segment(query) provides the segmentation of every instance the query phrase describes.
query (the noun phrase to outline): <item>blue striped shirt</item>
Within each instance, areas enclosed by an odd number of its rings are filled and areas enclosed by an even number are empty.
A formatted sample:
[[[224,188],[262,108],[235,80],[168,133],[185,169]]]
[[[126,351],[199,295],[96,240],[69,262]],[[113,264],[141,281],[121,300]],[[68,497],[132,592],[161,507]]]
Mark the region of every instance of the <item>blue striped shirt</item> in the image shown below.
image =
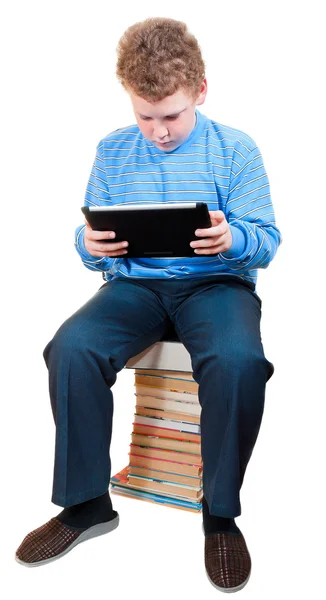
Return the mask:
[[[218,274],[234,275],[255,284],[258,268],[266,268],[274,256],[281,239],[280,232],[276,226],[268,179],[259,149],[251,138],[242,132],[210,120],[196,109],[196,125],[188,138],[181,146],[170,152],[160,150],[144,137],[136,124],[113,132],[100,141],[85,195],[85,206],[156,203],[206,202],[209,210],[222,210],[230,226],[233,242],[229,250],[216,256],[200,256],[176,258],[126,258],[94,257],[87,252],[84,243],[85,224],[78,227],[75,236],[75,246],[85,266],[91,270],[103,272],[106,281],[117,277],[140,278],[201,278]]]

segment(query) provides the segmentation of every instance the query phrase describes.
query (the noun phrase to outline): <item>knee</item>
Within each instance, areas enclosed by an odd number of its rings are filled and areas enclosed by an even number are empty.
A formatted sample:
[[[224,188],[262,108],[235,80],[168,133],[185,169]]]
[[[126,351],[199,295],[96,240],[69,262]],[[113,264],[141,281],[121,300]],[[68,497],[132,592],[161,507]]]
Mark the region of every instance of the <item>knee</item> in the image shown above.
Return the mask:
[[[43,356],[47,365],[51,354],[65,356],[69,351],[69,353],[78,351],[82,349],[84,351],[92,345],[92,332],[91,328],[87,327],[78,319],[71,317],[62,324],[53,337],[46,346],[43,352]]]
[[[268,362],[263,353],[249,349],[242,348],[240,349],[236,349],[232,352],[226,353],[219,358],[220,368],[228,371],[232,371],[232,373],[237,373],[241,376],[248,375],[252,375],[256,374],[262,370],[265,370]]]
[[[263,352],[253,350],[249,348],[235,348],[227,349],[223,352],[212,353],[207,361],[203,371],[209,372],[211,378],[215,374],[219,379],[221,375],[227,377],[237,378],[250,377],[256,378],[261,376],[265,381],[270,378],[274,370],[273,366],[265,357]]]

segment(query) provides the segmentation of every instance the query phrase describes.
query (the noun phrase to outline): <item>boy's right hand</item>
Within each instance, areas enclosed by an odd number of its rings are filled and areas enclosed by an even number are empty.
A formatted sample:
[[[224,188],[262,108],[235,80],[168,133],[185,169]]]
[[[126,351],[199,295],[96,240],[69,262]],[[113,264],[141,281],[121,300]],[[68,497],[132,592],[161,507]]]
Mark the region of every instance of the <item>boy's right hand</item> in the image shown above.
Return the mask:
[[[122,256],[129,251],[125,249],[128,245],[128,241],[118,242],[112,242],[108,241],[115,237],[115,232],[109,231],[97,231],[92,229],[87,221],[85,220],[86,225],[84,237],[84,241],[85,247],[89,254],[95,257],[101,257],[105,256],[112,257]],[[103,240],[109,240],[104,242]]]

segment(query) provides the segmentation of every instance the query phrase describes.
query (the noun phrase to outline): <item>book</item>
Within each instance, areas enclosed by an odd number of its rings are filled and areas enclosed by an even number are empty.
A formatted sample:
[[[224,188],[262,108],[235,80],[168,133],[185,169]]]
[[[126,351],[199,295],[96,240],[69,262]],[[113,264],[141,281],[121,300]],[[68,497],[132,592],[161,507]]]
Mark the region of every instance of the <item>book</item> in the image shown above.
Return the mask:
[[[192,393],[193,394],[198,394],[198,384],[193,379],[192,381],[179,379],[174,379],[170,377],[164,377],[139,374],[136,371],[135,378],[135,384],[140,385],[152,387],[157,387],[169,390]]]
[[[156,369],[168,369],[174,371],[177,364],[178,366],[178,370],[180,370],[192,373],[192,366],[190,354],[182,344],[176,341],[166,341],[162,342],[158,342],[154,344],[141,353],[129,360],[126,366],[129,368],[139,368],[152,369],[154,364]]]
[[[148,375],[156,377],[161,377],[191,381],[194,381],[193,377],[191,372],[183,371],[177,371],[157,369],[141,369],[135,368],[135,374],[142,375]]]
[[[149,491],[135,488],[128,482],[128,466],[112,476],[110,480],[111,486],[111,491],[114,493],[124,493],[130,496],[143,498],[144,499],[153,500],[160,503],[182,508],[191,508],[200,511],[201,507],[201,500],[196,501],[183,498],[175,498],[172,496],[154,493]]]
[[[202,508],[202,503],[196,503],[179,499],[170,498],[153,494],[145,491],[137,490],[130,489],[121,487],[117,485],[111,484],[111,493],[121,495],[127,497],[135,498],[139,500],[147,501],[155,504],[159,504],[173,508],[179,509],[195,513],[200,513]]]
[[[153,427],[155,429],[161,429],[174,430],[182,433],[187,432],[194,434],[200,435],[200,426],[194,423],[190,423],[168,419],[165,419],[164,416],[160,418],[156,417],[142,416],[143,415],[134,414],[134,424],[141,425],[149,427]],[[197,441],[195,437],[193,441]]]
[[[143,385],[134,384],[136,389],[135,395],[147,395],[159,398],[169,399],[174,401],[178,400],[182,402],[191,403],[199,405],[198,394],[194,393],[185,392],[172,390],[167,389],[153,386]]]
[[[202,466],[202,461],[201,457],[197,454],[193,454],[182,452],[178,452],[166,449],[162,449],[154,447],[145,447],[137,445],[132,443],[130,446],[130,452],[135,455],[140,456],[144,456],[152,458],[158,458],[164,460],[173,461],[177,463],[192,465]]]
[[[129,454],[129,464],[130,468],[140,467],[165,471],[175,474],[180,474],[199,477],[202,477],[202,464],[191,464],[176,462],[172,460],[165,460],[145,455],[144,456],[137,454],[137,447],[130,446],[131,451]]]
[[[111,492],[114,493],[152,502],[165,505],[172,507],[199,513],[202,507],[201,501],[196,502],[189,500],[180,498],[176,498],[153,493],[146,490],[135,489],[128,484],[128,465],[118,473],[110,478],[111,487]]]
[[[168,482],[164,481],[149,479],[140,476],[130,475],[128,477],[128,483],[137,489],[138,488],[142,489],[162,495],[184,498],[185,499],[193,499],[200,500],[202,497],[202,487],[195,488],[182,484]]]
[[[163,426],[161,422],[159,427],[151,425],[145,425],[141,423],[137,423],[134,417],[133,428],[133,433],[144,435],[153,436],[163,437],[191,442],[196,442],[200,443],[201,439],[200,433],[191,433],[188,431],[184,432],[176,429],[169,429]]]
[[[144,490],[138,486],[138,487],[130,483],[128,479],[128,467],[126,467],[117,474],[110,479],[111,484],[120,488],[136,491],[144,492],[149,493],[154,493],[150,490]],[[180,494],[179,496],[168,492],[161,493],[154,491],[155,495],[169,498],[169,500],[176,499],[185,501],[189,501],[195,502],[195,500],[187,497]],[[200,502],[202,498],[198,498],[197,501]]]
[[[138,475],[153,479],[163,479],[166,481],[177,483],[182,483],[191,486],[198,487],[202,486],[202,478],[200,477],[185,475],[178,474],[174,472],[169,472],[166,470],[156,470],[153,468],[149,468],[138,466],[129,465],[128,470],[128,477],[131,475]],[[159,466],[156,467],[159,469]]]
[[[188,402],[184,402],[177,400],[166,399],[158,397],[147,395],[143,396],[141,395],[137,395],[136,400],[136,406],[144,406],[150,408],[159,408],[165,410],[183,413],[187,413],[198,416],[201,414],[201,408],[199,404]]]
[[[182,441],[175,439],[136,434],[132,433],[131,435],[132,439],[132,444],[140,446],[157,448],[178,451],[182,453],[196,454],[201,455],[201,444],[198,442],[190,442]]]
[[[135,410],[137,415],[151,417],[166,420],[169,422],[181,422],[185,424],[193,423],[199,425],[200,425],[200,416],[192,415],[184,413],[178,413],[164,410],[160,409],[149,408],[144,406],[137,405]]]

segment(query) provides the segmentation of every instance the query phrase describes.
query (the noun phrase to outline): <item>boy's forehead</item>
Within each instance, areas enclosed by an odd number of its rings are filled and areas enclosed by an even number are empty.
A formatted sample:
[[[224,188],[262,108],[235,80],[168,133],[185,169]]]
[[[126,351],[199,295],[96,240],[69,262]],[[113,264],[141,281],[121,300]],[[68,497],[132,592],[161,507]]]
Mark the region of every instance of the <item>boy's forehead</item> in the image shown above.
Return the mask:
[[[175,93],[159,101],[154,102],[150,102],[132,92],[129,93],[135,112],[142,116],[147,116],[159,118],[180,113],[190,106],[193,102],[192,98],[184,90],[180,90]]]

